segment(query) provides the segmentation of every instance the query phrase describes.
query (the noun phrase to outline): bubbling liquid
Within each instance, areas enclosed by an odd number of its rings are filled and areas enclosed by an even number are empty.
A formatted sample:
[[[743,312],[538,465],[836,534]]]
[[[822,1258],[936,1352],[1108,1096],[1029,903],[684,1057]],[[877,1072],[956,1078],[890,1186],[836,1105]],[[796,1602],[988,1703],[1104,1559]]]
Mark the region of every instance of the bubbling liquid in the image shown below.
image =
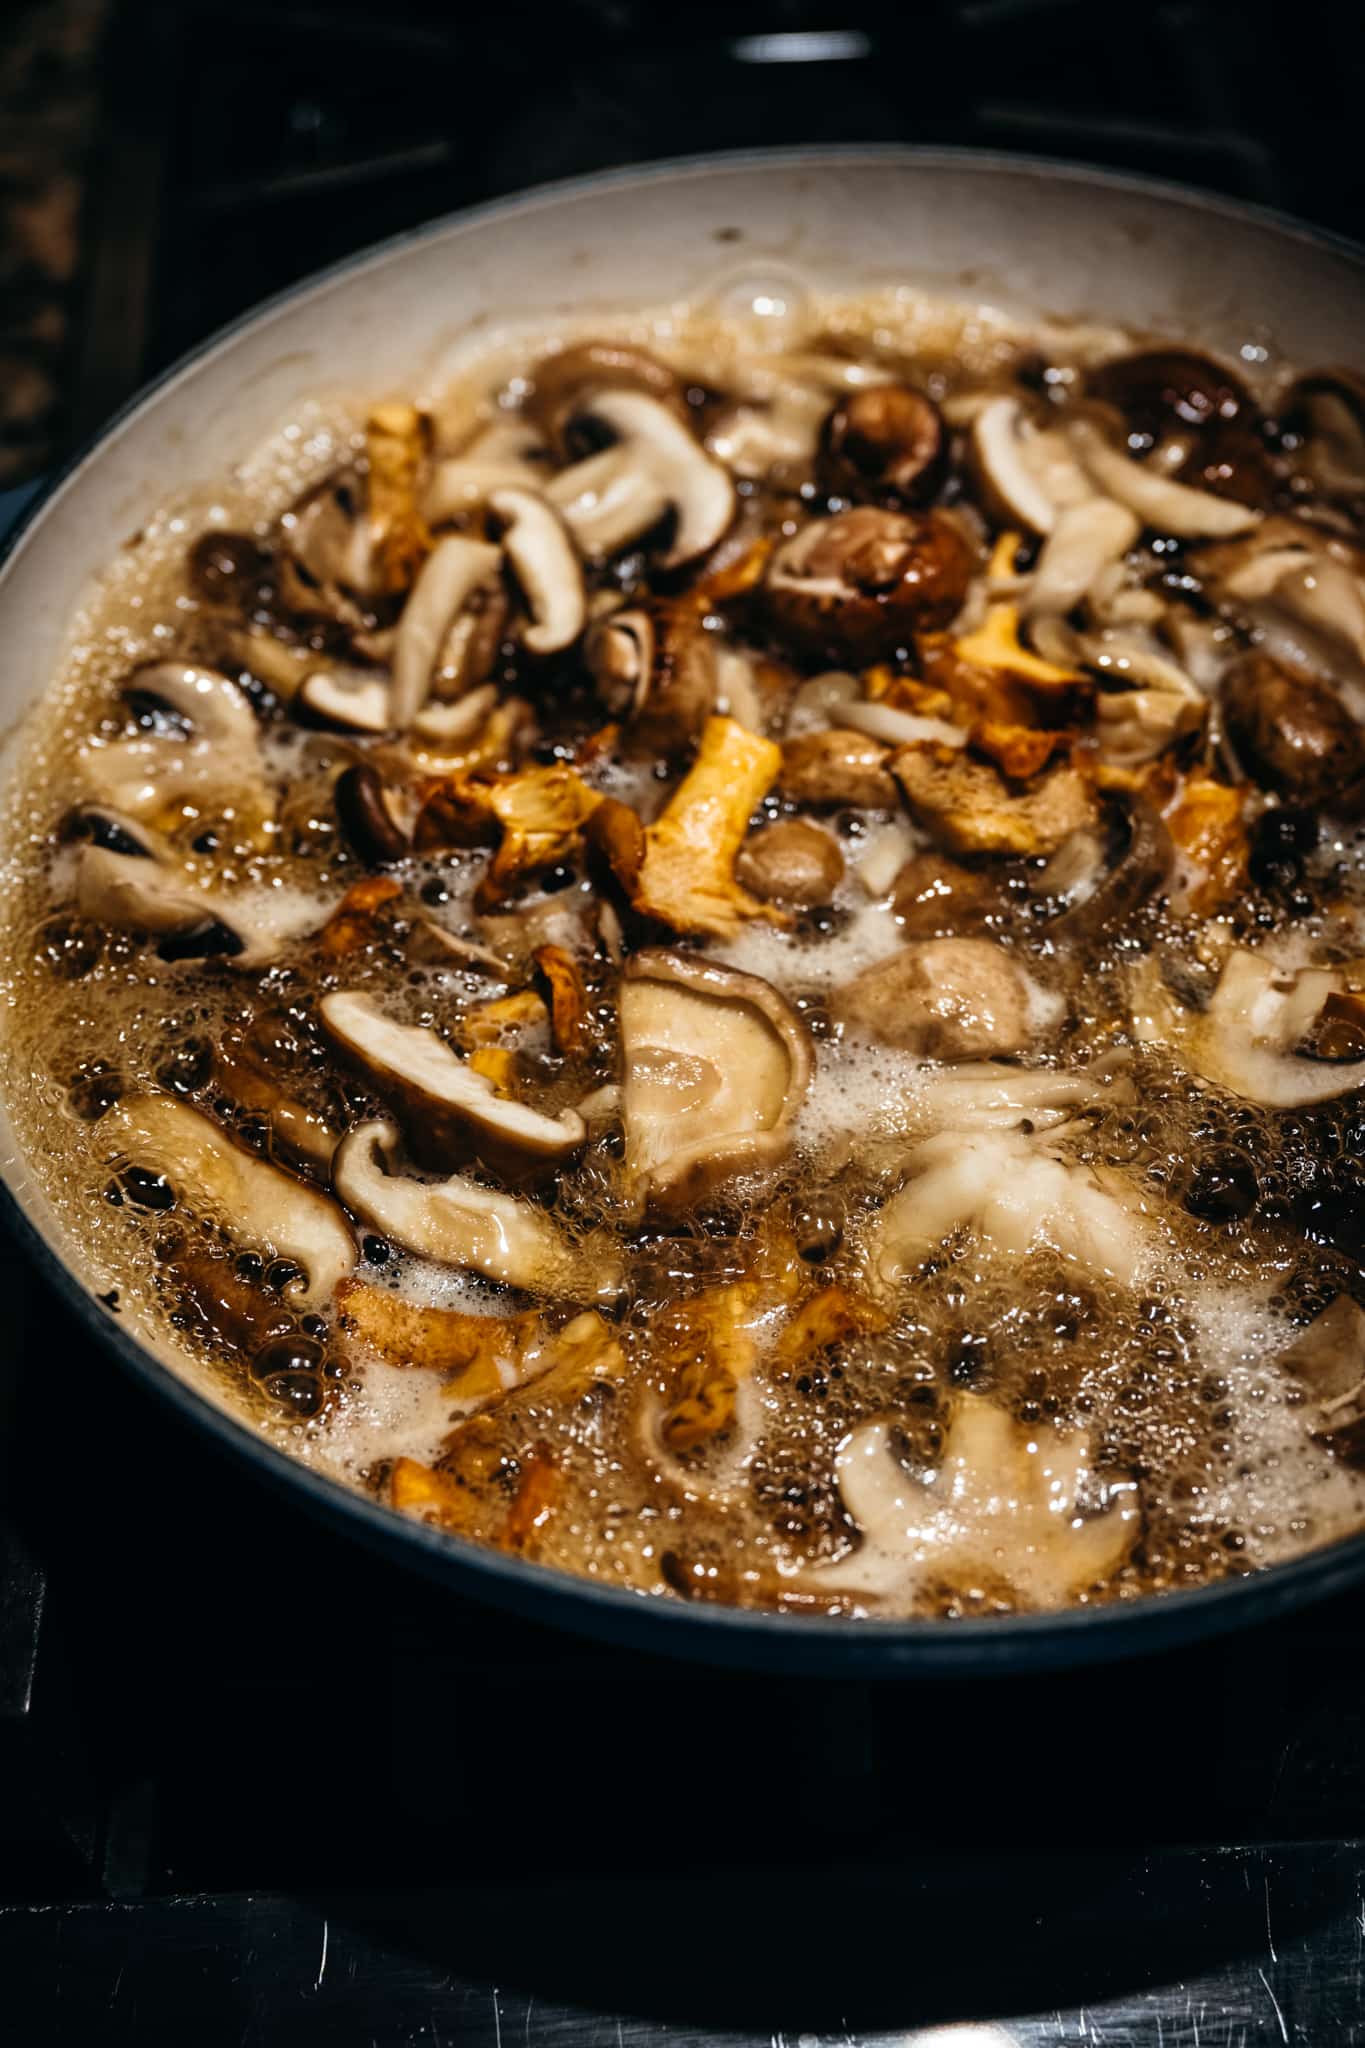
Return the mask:
[[[335,1135],[393,1111],[384,1089],[337,1055],[318,1005],[344,987],[452,1043],[493,998],[535,983],[534,949],[560,946],[582,963],[590,1009],[580,1044],[556,1044],[541,1021],[491,1041],[512,1056],[515,1093],[550,1117],[622,1084],[618,963],[599,916],[606,883],[579,845],[489,911],[486,843],[413,847],[381,869],[392,886],[341,953],[327,944],[352,890],[376,876],[337,818],[337,777],[362,761],[398,775],[403,745],[300,721],[240,638],[224,661],[221,610],[185,570],[187,545],[210,526],[280,549],[280,512],[365,451],[364,408],[317,410],[244,465],[233,496],[166,515],[121,556],[79,620],[9,801],[5,840],[5,1084],[32,1170],[95,1274],[147,1310],[171,1358],[301,1460],[479,1539],[635,1591],[839,1613],[963,1615],[1037,1604],[1037,1557],[1120,1511],[1128,1519],[1103,1572],[1070,1585],[1073,1600],[1120,1600],[1266,1566],[1361,1526],[1365,1478],[1320,1430],[1302,1381],[1280,1359],[1339,1295],[1365,1301],[1358,1096],[1283,1111],[1240,1098],[1133,1028],[1133,964],[1159,958],[1167,987],[1207,998],[1231,945],[1275,944],[1284,973],[1359,947],[1362,842],[1331,827],[1300,876],[1300,902],[1251,888],[1193,917],[1157,890],[1084,941],[1069,939],[1035,860],[1017,861],[984,934],[1019,974],[1022,1046],[988,1062],[939,1057],[841,1014],[844,991],[904,953],[905,904],[858,868],[885,807],[805,804],[774,783],[751,828],[812,816],[841,850],[843,874],[818,907],[680,943],[775,990],[810,1041],[813,1072],[779,1164],[659,1218],[628,1198],[619,1098],[609,1096],[575,1162],[523,1195],[605,1271],[609,1252],[625,1275],[593,1333],[600,1364],[571,1390],[504,1355],[478,1396],[420,1350],[432,1331],[487,1323],[492,1353],[516,1329],[548,1357],[582,1331],[592,1287],[544,1303],[388,1240],[357,1215],[354,1289],[408,1317],[408,1356],[378,1344],[341,1297],[303,1304],[297,1266],[256,1249],[249,1223],[188,1197],[173,1175],[111,1154],[105,1119],[118,1104],[164,1095],[207,1116],[247,1152],[282,1158],[270,1093]],[[139,664],[170,659],[213,663],[237,678],[257,718],[265,829],[238,804],[195,804],[159,821],[185,874],[270,938],[268,963],[164,958],[149,936],[79,912],[70,830],[81,752],[155,732],[159,715],[120,691]],[[860,302],[787,299],[776,323],[724,302],[614,322],[614,339],[654,350],[695,394],[701,426],[739,406],[771,425],[811,352],[912,378],[963,434],[991,396],[1043,387],[1061,396],[1128,342],[1105,330],[1021,328],[989,309],[936,307],[902,292]],[[633,757],[594,692],[580,647],[538,667],[510,627],[488,672],[501,698],[528,706],[501,773],[569,760],[589,788],[653,823],[679,785],[676,757]],[[449,391],[421,393],[443,450],[515,411],[527,364],[573,335],[506,336]],[[739,512],[766,546],[839,505],[799,453],[740,479]],[[823,665],[716,598],[706,628],[769,668],[756,719],[780,744],[792,692]],[[1019,1240],[1010,1219],[1033,1179],[1117,1218],[1134,1251],[1122,1274],[1082,1254],[1056,1219]],[[701,571],[661,572],[645,547],[589,568],[591,602],[678,604]],[[903,1194],[939,1175],[957,1207],[891,1275],[884,1249]],[[847,1447],[885,1425],[891,1518],[873,1528],[850,1506]],[[944,500],[979,547],[967,611],[995,602],[984,561],[1000,526],[956,456]],[[1025,1535],[1037,1460],[1085,1446],[1077,1498],[1044,1500],[1037,1539]],[[988,1412],[1009,1424],[999,1468],[982,1476],[963,1424]],[[283,640],[329,661],[353,626],[302,619]],[[914,635],[889,664],[902,688],[933,674]],[[987,1539],[968,1521],[984,1485],[1005,1508]],[[908,825],[905,854],[939,858],[923,815]],[[629,921],[624,950],[680,940]],[[967,1197],[948,1184],[965,1156],[985,1162]],[[325,1189],[327,1166],[285,1159],[284,1168]],[[401,1499],[395,1474],[425,1473],[426,1494]],[[365,625],[381,667],[392,618]],[[442,771],[407,760],[412,790]],[[677,1420],[690,1400],[705,1418],[693,1434]],[[439,933],[485,957],[442,955]],[[1178,773],[1206,772],[1188,743]]]

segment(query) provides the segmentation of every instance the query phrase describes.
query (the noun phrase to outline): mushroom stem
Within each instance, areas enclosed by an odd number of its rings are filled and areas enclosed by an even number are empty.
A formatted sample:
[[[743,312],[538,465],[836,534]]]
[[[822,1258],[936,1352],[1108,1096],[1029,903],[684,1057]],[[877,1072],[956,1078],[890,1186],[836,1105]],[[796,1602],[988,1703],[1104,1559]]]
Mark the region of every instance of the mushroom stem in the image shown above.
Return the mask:
[[[410,726],[428,697],[436,661],[453,623],[475,592],[492,584],[501,568],[502,551],[488,544],[459,535],[442,538],[424,564],[401,616],[394,653],[393,676],[389,696],[389,723],[401,730]]]

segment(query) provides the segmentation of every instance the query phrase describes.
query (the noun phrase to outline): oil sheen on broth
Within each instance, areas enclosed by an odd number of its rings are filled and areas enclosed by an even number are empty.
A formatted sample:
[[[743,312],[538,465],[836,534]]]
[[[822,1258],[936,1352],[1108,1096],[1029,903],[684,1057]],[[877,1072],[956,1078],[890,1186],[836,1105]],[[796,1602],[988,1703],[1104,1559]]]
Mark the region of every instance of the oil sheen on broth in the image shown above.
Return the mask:
[[[246,462],[218,499],[173,509],[121,552],[80,618],[8,804],[5,1076],[23,1141],[58,1216],[186,1373],[300,1458],[456,1534],[642,1593],[830,1613],[954,1615],[1121,1599],[1255,1569],[1355,1529],[1365,1515],[1360,1168],[1365,1011],[1358,814],[1365,806],[1365,384],[1351,375],[1224,363],[1182,344],[932,303],[906,290],[854,302],[806,296],[778,322],[745,316],[732,289],[707,306],[503,335],[442,388],[318,406]]]

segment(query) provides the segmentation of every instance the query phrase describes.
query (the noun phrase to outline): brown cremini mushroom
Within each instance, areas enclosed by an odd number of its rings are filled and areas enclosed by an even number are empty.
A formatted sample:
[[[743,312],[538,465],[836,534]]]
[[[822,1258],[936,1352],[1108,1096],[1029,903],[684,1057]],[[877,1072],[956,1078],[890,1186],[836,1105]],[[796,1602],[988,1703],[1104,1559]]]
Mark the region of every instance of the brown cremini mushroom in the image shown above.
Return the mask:
[[[735,492],[729,473],[708,455],[686,425],[656,399],[631,389],[597,390],[584,398],[584,409],[615,436],[610,445],[559,472],[544,489],[585,555],[600,560],[650,533],[670,511],[673,516],[671,534],[658,557],[663,568],[676,568],[708,552],[722,537],[734,516]]]
[[[948,937],[976,933],[1005,917],[1007,901],[996,873],[982,869],[967,868],[937,852],[916,853],[900,869],[893,882],[892,904],[908,938]]]
[[[414,1159],[436,1170],[475,1160],[507,1181],[518,1183],[555,1170],[580,1151],[587,1135],[582,1119],[570,1109],[553,1118],[496,1092],[493,1085],[431,1030],[396,1023],[366,994],[342,991],[323,997],[318,1014],[329,1036],[398,1115]]]
[[[410,850],[410,839],[394,814],[383,779],[371,763],[356,763],[342,771],[333,787],[333,801],[339,826],[355,852],[368,863],[384,865],[402,860]]]
[[[836,995],[832,1011],[840,1020],[889,1044],[935,1059],[955,1061],[1006,1056],[1023,1051],[1033,1040],[1030,982],[1007,952],[992,942],[971,936],[919,941],[866,969]]]
[[[1245,766],[1265,785],[1310,807],[1321,807],[1336,815],[1352,815],[1365,804],[1365,732],[1330,686],[1261,653],[1252,651],[1233,663],[1223,679],[1221,698],[1226,727]]]
[[[530,373],[531,390],[522,403],[523,415],[551,442],[562,459],[573,452],[566,438],[588,395],[607,390],[643,392],[683,418],[685,409],[680,381],[671,369],[647,351],[629,343],[594,340],[573,344],[540,360]]]
[[[773,552],[763,586],[768,616],[782,641],[805,656],[835,661],[876,662],[908,644],[916,631],[946,625],[962,604],[973,569],[972,551],[960,528],[944,513],[913,514],[860,506],[809,524]]]
[[[762,899],[791,907],[812,907],[828,903],[844,874],[844,858],[831,833],[805,820],[783,819],[759,830],[748,837],[736,860],[735,873],[740,883]]]
[[[852,391],[835,406],[822,427],[818,459],[819,477],[826,490],[859,501],[918,508],[936,496],[946,474],[949,452],[947,431],[937,407],[928,398],[904,385],[889,383]]]
[[[891,747],[851,729],[838,728],[826,731],[803,734],[784,742],[778,785],[783,796],[795,803],[821,807],[843,806],[885,810],[898,808],[898,790],[890,771]]]

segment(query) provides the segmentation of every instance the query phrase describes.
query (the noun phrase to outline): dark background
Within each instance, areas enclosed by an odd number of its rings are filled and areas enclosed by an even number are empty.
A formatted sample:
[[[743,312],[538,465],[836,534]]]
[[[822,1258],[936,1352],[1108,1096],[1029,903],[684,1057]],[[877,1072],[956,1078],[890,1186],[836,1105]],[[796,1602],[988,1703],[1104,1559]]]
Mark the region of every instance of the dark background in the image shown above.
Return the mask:
[[[1221,1644],[1106,1670],[967,1685],[778,1681],[661,1664],[492,1618],[400,1577],[259,1491],[96,1358],[12,1250],[0,1257],[0,2037],[20,2042],[341,2043],[739,2042],[1004,2048],[1056,2042],[1322,2048],[1365,2040],[1365,1602],[1351,1598]],[[551,177],[705,149],[821,141],[916,141],[1017,149],[1183,179],[1353,233],[1362,216],[1365,20],[1359,7],[1112,0],[933,0],[916,5],[649,7],[613,0],[461,7],[52,0],[11,8],[0,28],[0,490],[43,473],[155,369],[272,290],[375,239],[454,208]]]

